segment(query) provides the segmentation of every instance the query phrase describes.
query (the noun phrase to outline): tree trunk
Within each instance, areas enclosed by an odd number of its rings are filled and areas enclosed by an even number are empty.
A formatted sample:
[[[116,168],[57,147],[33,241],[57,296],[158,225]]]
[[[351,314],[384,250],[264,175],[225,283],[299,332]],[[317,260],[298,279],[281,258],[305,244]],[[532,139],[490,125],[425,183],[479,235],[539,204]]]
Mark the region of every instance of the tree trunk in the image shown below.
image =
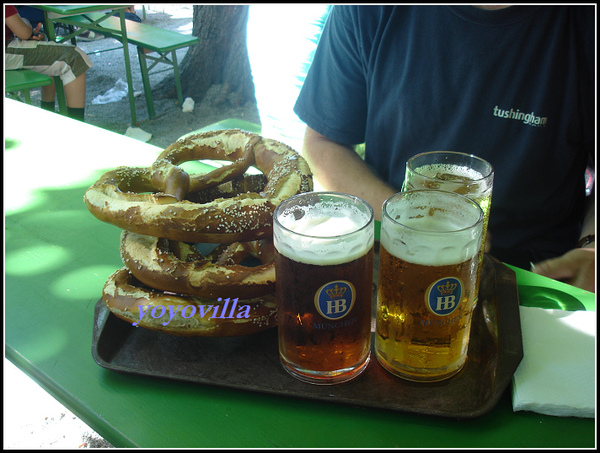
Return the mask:
[[[190,97],[200,103],[210,89],[214,90],[214,102],[218,105],[240,106],[248,102],[255,102],[254,86],[251,73],[246,39],[247,35],[248,6],[232,5],[193,5],[193,26],[192,35],[199,38],[199,44],[190,47],[180,64],[180,73],[182,89],[184,97]],[[162,82],[159,89],[174,94],[175,90],[173,78],[169,77]]]

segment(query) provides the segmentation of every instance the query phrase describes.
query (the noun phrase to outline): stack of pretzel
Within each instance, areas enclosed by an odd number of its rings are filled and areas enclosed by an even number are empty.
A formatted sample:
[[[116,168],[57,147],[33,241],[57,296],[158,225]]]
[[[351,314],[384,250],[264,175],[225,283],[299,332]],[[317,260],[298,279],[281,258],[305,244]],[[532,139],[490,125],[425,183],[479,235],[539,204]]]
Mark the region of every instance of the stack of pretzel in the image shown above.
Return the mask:
[[[109,276],[103,290],[103,301],[117,317],[146,328],[184,336],[232,336],[249,334],[276,326],[275,275],[272,239],[273,211],[280,202],[296,194],[312,190],[312,176],[306,161],[291,148],[279,142],[240,130],[222,130],[196,134],[180,139],[164,150],[151,167],[121,167],[107,172],[86,191],[84,200],[91,213],[100,220],[122,228],[120,251],[125,266]],[[180,167],[181,163],[202,159],[225,160],[233,163],[206,174],[189,174]],[[217,315],[219,306],[234,301],[245,310],[243,314],[235,313],[232,305],[230,316]],[[150,316],[154,307],[166,307],[177,315]],[[198,243],[219,245],[207,255],[200,253]],[[256,167],[263,175],[246,175],[249,166]],[[246,266],[247,257],[254,257],[261,264]],[[193,315],[191,307],[181,317],[181,310],[190,305],[198,308]]]

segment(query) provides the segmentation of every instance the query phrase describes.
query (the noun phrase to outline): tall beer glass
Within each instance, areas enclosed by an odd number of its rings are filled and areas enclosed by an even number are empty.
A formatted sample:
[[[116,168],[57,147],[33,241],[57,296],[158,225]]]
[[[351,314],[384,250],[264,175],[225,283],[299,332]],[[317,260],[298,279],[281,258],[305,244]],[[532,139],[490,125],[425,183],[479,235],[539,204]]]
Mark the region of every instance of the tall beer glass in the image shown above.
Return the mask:
[[[417,190],[398,193],[384,202],[381,229],[379,275],[375,344],[376,358],[385,369],[398,376],[415,381],[440,381],[458,373],[465,363],[469,340],[472,313],[474,309],[483,220],[482,210],[476,203],[464,196],[450,192],[434,190]]]
[[[485,246],[485,239],[489,218],[493,185],[494,172],[491,164],[484,160],[474,155],[450,151],[432,151],[418,154],[412,157],[407,161],[404,181],[402,191],[417,189],[436,189],[459,193],[466,196],[479,204],[483,211],[484,215],[482,242]]]
[[[365,201],[350,195],[331,192],[311,192],[295,196],[281,203],[274,212],[274,234],[279,347],[281,364],[290,374],[301,380],[315,384],[333,384],[347,381],[357,376],[367,367],[370,356],[370,336],[373,272],[374,216],[372,208]]]

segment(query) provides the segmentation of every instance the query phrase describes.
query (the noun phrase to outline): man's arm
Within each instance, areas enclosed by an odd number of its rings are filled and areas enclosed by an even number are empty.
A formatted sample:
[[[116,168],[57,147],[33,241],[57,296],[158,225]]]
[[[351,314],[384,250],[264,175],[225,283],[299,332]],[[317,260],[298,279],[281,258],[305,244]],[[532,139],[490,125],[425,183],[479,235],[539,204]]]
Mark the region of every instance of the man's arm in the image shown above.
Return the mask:
[[[374,174],[368,166],[352,148],[332,141],[307,126],[305,134],[303,148],[303,154],[309,165],[316,181],[323,189],[348,193],[359,197],[368,202],[373,208],[376,220],[381,220],[382,204],[386,199],[398,191],[387,184]]]
[[[573,249],[561,256],[556,258],[537,263],[533,266],[532,271],[541,275],[555,279],[562,280],[574,286],[593,292],[595,292],[595,279],[596,275],[595,264],[595,241],[580,248]],[[593,193],[587,197],[587,208],[586,213],[582,227],[581,238],[595,233],[595,194]]]
[[[17,13],[5,19],[5,24],[13,33],[17,37],[22,40],[44,40],[44,35],[39,33],[42,25],[40,22],[34,30],[31,25],[23,20]]]

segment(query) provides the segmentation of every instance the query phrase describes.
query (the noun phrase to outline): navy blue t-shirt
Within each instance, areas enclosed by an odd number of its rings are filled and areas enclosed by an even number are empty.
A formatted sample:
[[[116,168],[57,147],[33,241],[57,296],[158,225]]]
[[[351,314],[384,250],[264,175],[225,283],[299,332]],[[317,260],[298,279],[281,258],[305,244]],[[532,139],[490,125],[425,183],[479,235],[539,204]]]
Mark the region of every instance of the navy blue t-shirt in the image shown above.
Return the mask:
[[[584,174],[588,155],[594,155],[595,112],[594,107],[594,7],[517,6],[495,11],[487,11],[469,6],[335,6],[331,11],[301,93],[295,106],[295,113],[311,128],[334,141],[349,145],[365,143],[367,164],[382,178],[400,190],[404,177],[405,163],[411,155],[431,150],[448,150],[474,154],[487,160],[494,166],[495,176],[489,227],[496,250],[507,249],[514,252],[535,250],[535,260],[558,255],[574,247],[579,236],[585,195]]]

